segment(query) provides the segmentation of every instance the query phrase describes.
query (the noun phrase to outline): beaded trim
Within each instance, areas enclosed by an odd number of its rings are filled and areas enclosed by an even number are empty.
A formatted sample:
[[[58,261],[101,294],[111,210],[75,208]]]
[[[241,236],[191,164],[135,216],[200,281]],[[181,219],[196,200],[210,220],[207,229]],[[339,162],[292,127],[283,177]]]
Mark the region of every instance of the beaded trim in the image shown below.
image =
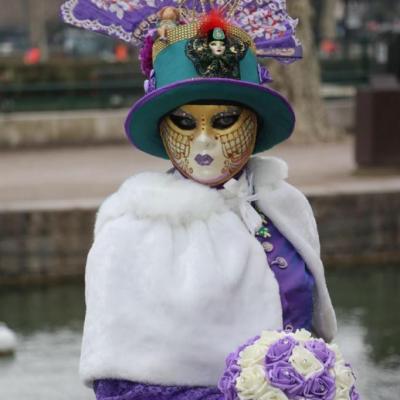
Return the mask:
[[[256,53],[260,56],[267,57],[287,57],[294,56],[295,54],[295,49],[293,48],[269,48],[265,49],[258,49]]]
[[[170,45],[182,40],[190,39],[198,35],[199,22],[192,23],[178,26],[176,28],[167,30],[167,37],[168,41],[164,42],[159,39],[156,40],[153,46],[153,54],[152,52],[153,62],[154,62],[159,53]],[[249,48],[256,54],[256,48],[254,43],[251,37],[243,30],[235,26],[230,25],[228,29],[228,34],[233,36],[248,44]]]

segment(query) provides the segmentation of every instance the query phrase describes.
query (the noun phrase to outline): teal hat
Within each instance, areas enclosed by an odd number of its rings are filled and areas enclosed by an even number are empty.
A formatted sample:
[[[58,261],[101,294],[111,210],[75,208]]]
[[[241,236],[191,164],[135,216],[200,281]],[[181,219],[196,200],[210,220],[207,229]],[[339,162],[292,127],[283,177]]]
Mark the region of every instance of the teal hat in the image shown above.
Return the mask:
[[[293,131],[295,123],[294,112],[285,98],[277,92],[265,86],[265,70],[258,64],[253,41],[243,30],[235,26],[228,26],[226,30],[214,28],[212,32],[223,39],[213,39],[226,41],[226,52],[221,56],[214,56],[208,46],[208,38],[199,36],[199,23],[176,26],[168,31],[168,42],[156,40],[152,48],[153,67],[154,71],[147,84],[147,94],[136,102],[129,112],[125,124],[126,133],[131,142],[139,149],[157,157],[168,158],[159,131],[159,124],[163,117],[182,105],[202,102],[210,104],[239,104],[252,110],[258,115],[258,131],[254,153],[262,152],[287,139]]]

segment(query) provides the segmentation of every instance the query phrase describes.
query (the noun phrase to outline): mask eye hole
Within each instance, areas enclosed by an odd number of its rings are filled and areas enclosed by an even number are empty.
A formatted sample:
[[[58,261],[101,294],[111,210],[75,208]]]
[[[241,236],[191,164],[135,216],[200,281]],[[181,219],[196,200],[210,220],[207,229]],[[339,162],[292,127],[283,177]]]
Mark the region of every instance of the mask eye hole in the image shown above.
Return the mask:
[[[213,128],[221,130],[227,129],[234,125],[238,120],[240,116],[240,113],[222,113],[217,115],[213,118],[212,123]]]
[[[170,118],[173,123],[179,128],[183,130],[192,130],[196,128],[196,123],[195,119],[191,116],[190,115],[174,114],[170,114]]]

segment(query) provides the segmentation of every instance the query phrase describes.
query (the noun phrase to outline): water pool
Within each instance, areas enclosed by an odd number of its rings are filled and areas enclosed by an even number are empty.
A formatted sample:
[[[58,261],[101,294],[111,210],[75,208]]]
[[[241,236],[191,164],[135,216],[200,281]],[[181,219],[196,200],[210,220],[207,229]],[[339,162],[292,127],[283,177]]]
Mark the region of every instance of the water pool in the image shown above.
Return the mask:
[[[81,335],[84,312],[84,289],[82,284],[66,284],[49,287],[41,287],[18,289],[0,289],[0,321],[4,321],[18,334],[19,346],[16,355],[10,358],[0,358],[0,398],[10,400],[94,400],[92,393],[80,383],[77,371],[78,367]],[[383,268],[360,268],[328,270],[327,279],[338,318],[339,332],[336,341],[341,347],[346,359],[352,364],[358,376],[358,388],[364,400],[385,400],[397,398],[400,392],[400,268],[387,267]]]

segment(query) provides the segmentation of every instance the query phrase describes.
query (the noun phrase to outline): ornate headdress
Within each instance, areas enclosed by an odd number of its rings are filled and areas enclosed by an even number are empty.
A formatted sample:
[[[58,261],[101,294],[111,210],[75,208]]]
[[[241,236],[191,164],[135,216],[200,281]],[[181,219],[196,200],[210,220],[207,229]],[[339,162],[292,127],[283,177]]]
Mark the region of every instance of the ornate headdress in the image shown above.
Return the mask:
[[[119,38],[140,47],[140,57],[143,71],[147,78],[145,85],[146,95],[133,106],[127,118],[126,129],[129,138],[140,149],[156,156],[167,157],[159,135],[158,126],[160,118],[180,105],[198,101],[222,101],[242,104],[254,110],[260,119],[259,130],[255,151],[263,151],[284,140],[290,135],[294,127],[294,115],[290,106],[280,94],[265,86],[271,79],[267,70],[257,61],[257,57],[268,57],[283,63],[290,63],[302,57],[302,47],[295,35],[297,21],[288,15],[285,0],[68,0],[61,6],[63,20],[73,25]],[[172,16],[160,21],[160,10],[173,9]]]

